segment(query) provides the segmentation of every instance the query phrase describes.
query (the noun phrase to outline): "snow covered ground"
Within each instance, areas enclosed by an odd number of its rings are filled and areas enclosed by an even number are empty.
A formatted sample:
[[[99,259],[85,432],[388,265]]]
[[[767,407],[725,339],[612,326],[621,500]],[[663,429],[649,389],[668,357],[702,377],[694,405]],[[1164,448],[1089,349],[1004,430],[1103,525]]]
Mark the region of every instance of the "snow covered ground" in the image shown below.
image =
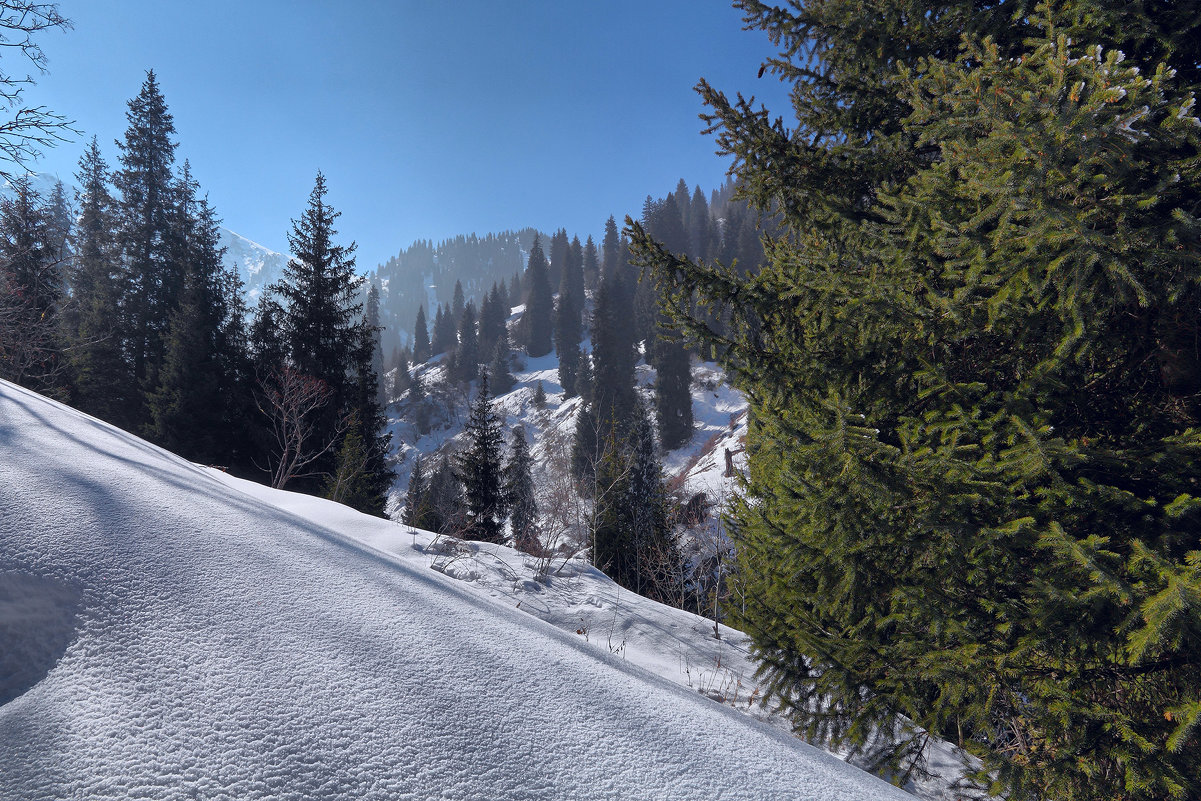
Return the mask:
[[[0,385],[0,799],[196,798],[212,799],[639,798],[856,799],[906,798],[901,791],[732,708],[703,697],[705,670],[746,658],[735,632],[700,648],[695,615],[649,607],[586,568],[574,567],[547,583],[531,582],[521,556],[498,546],[460,548],[326,501],[266,489],[190,464],[123,432],[11,384]],[[663,676],[696,665],[696,687]]]

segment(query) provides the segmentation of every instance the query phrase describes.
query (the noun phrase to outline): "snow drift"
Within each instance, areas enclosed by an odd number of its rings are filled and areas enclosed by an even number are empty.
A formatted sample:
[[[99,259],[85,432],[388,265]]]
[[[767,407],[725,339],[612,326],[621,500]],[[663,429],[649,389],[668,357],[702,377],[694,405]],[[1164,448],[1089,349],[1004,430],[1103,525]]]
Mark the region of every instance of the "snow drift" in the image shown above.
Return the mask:
[[[457,580],[367,546],[342,529],[361,518],[339,506],[337,515],[304,516],[242,491],[242,483],[180,459],[119,430],[18,387],[0,383],[0,799],[199,798],[209,799],[630,798],[846,799],[908,797],[891,786],[785,735],[585,644],[543,621],[473,593]]]

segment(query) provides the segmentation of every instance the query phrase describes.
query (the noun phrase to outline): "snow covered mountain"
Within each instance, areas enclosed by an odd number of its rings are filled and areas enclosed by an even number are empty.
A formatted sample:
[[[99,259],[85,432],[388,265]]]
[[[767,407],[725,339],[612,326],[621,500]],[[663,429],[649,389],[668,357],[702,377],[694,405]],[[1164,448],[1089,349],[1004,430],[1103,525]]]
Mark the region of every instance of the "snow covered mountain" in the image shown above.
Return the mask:
[[[0,485],[0,798],[236,798],[240,799],[593,798],[902,799],[904,793],[767,725],[644,669],[612,648],[541,618],[575,614],[560,599],[569,595],[624,622],[627,608],[664,642],[686,641],[690,616],[670,610],[652,616],[627,593],[589,572],[532,587],[519,571],[504,593],[454,575],[465,564],[432,535],[364,516],[331,502],[271,490],[193,465],[113,427],[11,384],[0,382]],[[494,565],[521,559],[500,546],[487,546]]]
[[[226,228],[220,227],[220,245],[226,249],[223,261],[226,266],[236,269],[245,285],[248,306],[253,309],[265,287],[279,280],[289,260],[289,256],[271,250],[249,239]]]

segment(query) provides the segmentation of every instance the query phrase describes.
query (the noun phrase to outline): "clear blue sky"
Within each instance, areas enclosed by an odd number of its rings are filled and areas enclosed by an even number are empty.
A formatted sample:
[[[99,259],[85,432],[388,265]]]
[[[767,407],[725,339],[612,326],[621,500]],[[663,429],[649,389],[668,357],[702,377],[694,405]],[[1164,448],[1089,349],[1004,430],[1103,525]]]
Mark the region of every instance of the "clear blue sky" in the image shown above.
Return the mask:
[[[784,88],[770,75],[757,79],[758,66],[772,48],[764,33],[743,31],[739,12],[721,0],[547,0],[521,3],[516,0],[279,1],[61,0],[60,9],[76,27],[42,35],[50,69],[27,96],[76,120],[88,140],[95,133],[110,164],[116,163],[127,101],[139,91],[147,69],[154,68],[176,125],[180,161],[186,157],[227,227],[276,250],[286,250],[290,220],[302,212],[317,169],[326,173],[343,240],[358,240],[360,269],[368,270],[414,241],[532,226],[598,236],[609,214],[637,213],[646,194],[666,195],[681,177],[708,190],[722,182],[728,164],[714,154],[713,139],[700,135],[702,104],[692,88],[702,75],[727,92],[755,93],[777,112],[783,109]],[[84,138],[49,152],[36,169],[66,177],[74,173]]]

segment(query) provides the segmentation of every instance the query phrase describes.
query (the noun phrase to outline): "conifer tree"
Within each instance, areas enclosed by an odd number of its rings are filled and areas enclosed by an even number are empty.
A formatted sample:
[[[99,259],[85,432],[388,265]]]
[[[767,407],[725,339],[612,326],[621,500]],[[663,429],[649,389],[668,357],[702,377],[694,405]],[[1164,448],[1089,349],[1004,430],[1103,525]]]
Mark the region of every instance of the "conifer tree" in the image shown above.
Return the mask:
[[[559,290],[561,295],[565,290],[574,300],[578,316],[584,310],[586,297],[585,292],[584,261],[583,249],[578,236],[574,236],[568,248],[565,263],[564,272],[561,279]]]
[[[569,242],[566,230],[561,228],[553,234],[548,255],[549,259],[548,280],[552,288],[560,286],[566,269],[569,251]]]
[[[691,358],[681,342],[661,341],[658,347],[657,371],[655,383],[655,407],[661,441],[665,449],[672,450],[688,442],[692,435],[693,421],[691,390]]]
[[[157,382],[147,397],[149,420],[145,428],[146,435],[160,445],[191,460],[228,465],[230,455],[221,434],[229,431],[231,396],[226,392],[236,389],[233,381],[222,374],[225,363],[218,349],[224,344],[219,338],[220,328],[226,319],[221,260],[224,252],[219,243],[218,221],[207,200],[196,197],[198,188],[187,164],[175,187],[172,207],[170,261],[183,270],[184,285],[165,338],[163,361],[156,371]]]
[[[783,54],[766,65],[792,85],[797,124],[791,128],[701,82],[721,149],[735,158],[743,194],[759,212],[780,213],[784,234],[764,240],[767,262],[760,274],[691,264],[630,225],[640,256],[670,288],[672,316],[691,334],[721,344],[730,370],[751,399],[750,498],[737,512],[741,593],[747,604],[736,616],[754,640],[770,694],[810,736],[863,747],[880,732],[897,735],[889,757],[912,760],[927,731],[951,740],[983,760],[977,781],[1012,798],[1186,799],[1201,794],[1201,629],[1201,553],[1197,550],[1201,363],[1191,345],[1197,332],[1198,186],[1199,21],[1181,7],[1063,3],[1013,8],[956,3],[893,16],[856,4],[808,4],[787,9],[742,1],[749,23],[768,30]],[[718,334],[691,312],[693,292],[730,312],[730,333]]]
[[[513,388],[516,382],[511,372],[510,353],[510,348],[507,336],[503,332],[494,345],[492,358],[487,369],[496,395],[507,393]]]
[[[412,354],[414,364],[422,364],[429,359],[431,352],[431,344],[427,328],[424,305],[418,307],[418,309],[414,333],[414,342]]]
[[[532,400],[535,408],[540,410],[545,409],[547,399],[544,387],[541,381],[537,382]]]
[[[452,318],[456,323],[461,320],[466,303],[464,292],[461,281],[457,279],[453,291],[453,296],[450,310]]]
[[[108,186],[108,169],[94,136],[79,163],[77,174],[79,217],[72,236],[72,254],[69,278],[72,300],[66,335],[71,347],[70,355],[73,389],[72,401],[76,408],[120,426],[129,427],[133,425],[129,410],[136,404],[137,389],[133,382],[130,367],[124,357],[119,325],[122,291],[119,255],[116,240],[116,208]]]
[[[402,522],[412,527],[425,530],[437,530],[431,519],[430,497],[422,458],[419,453],[415,458],[405,497],[405,506],[402,515]]]
[[[697,186],[692,196],[690,205],[691,213],[687,230],[688,236],[688,253],[694,260],[708,260],[711,256],[712,229],[709,206],[701,189]]]
[[[466,510],[466,527],[463,538],[498,543],[503,542],[504,502],[501,487],[501,462],[502,434],[499,421],[492,408],[487,369],[481,372],[479,389],[464,431],[469,446],[457,459],[457,472],[464,487]]]
[[[370,364],[372,371],[377,377],[381,377],[384,372],[384,357],[381,338],[383,329],[380,318],[380,292],[378,284],[372,282],[368,290],[364,311],[364,324],[372,341]],[[382,407],[386,406],[388,402],[381,383],[378,399],[378,405]]]
[[[462,536],[466,529],[466,510],[464,502],[462,483],[456,474],[449,457],[443,453],[429,479],[427,529],[437,533],[455,536]]]
[[[614,217],[610,215],[605,225],[605,231],[602,242],[602,278],[616,273],[622,269],[620,262],[622,258],[622,252],[618,228]]]
[[[580,313],[574,297],[568,289],[564,288],[559,295],[556,310],[555,343],[559,361],[558,366],[558,374],[566,399],[578,395],[576,385],[581,357],[580,344],[582,335],[580,323]]]
[[[164,336],[184,285],[184,267],[172,257],[172,208],[175,196],[173,168],[176,144],[172,139],[176,130],[153,71],[149,71],[137,97],[129,101],[126,117],[128,124],[123,141],[119,141],[121,167],[112,177],[119,196],[119,242],[123,256],[126,286],[122,303],[124,334],[135,380],[144,388],[153,388],[157,382],[156,374],[164,354]],[[143,407],[135,416],[145,420],[146,411]]]
[[[506,322],[508,315],[501,289],[494,283],[492,287],[485,297],[480,307],[479,336],[481,353],[490,354],[495,350],[496,344],[506,331]]]
[[[65,281],[61,253],[55,246],[57,238],[49,211],[39,195],[30,185],[28,177],[22,176],[13,182],[13,196],[0,199],[0,377],[47,394],[65,397],[63,346],[59,316],[64,300]]]
[[[599,283],[600,275],[600,268],[597,248],[590,234],[587,238],[583,248],[583,269],[585,285],[588,290],[595,291]]]
[[[536,358],[548,354],[552,348],[552,335],[553,331],[552,318],[554,306],[547,264],[538,237],[535,236],[528,263],[525,281],[528,291],[526,306],[522,321],[523,343],[529,356]]]
[[[476,322],[476,312],[474,304],[469,302],[464,309],[458,327],[458,345],[454,354],[454,375],[459,381],[469,382],[477,378],[482,355],[480,351]]]
[[[458,319],[452,317],[449,310],[445,309],[443,305],[439,305],[435,319],[432,346],[432,350],[435,355],[453,350],[457,342],[457,333]]]
[[[512,447],[509,459],[503,470],[503,490],[514,547],[527,553],[540,555],[542,549],[539,537],[538,510],[532,473],[532,460],[524,426],[518,425],[512,429]]]

